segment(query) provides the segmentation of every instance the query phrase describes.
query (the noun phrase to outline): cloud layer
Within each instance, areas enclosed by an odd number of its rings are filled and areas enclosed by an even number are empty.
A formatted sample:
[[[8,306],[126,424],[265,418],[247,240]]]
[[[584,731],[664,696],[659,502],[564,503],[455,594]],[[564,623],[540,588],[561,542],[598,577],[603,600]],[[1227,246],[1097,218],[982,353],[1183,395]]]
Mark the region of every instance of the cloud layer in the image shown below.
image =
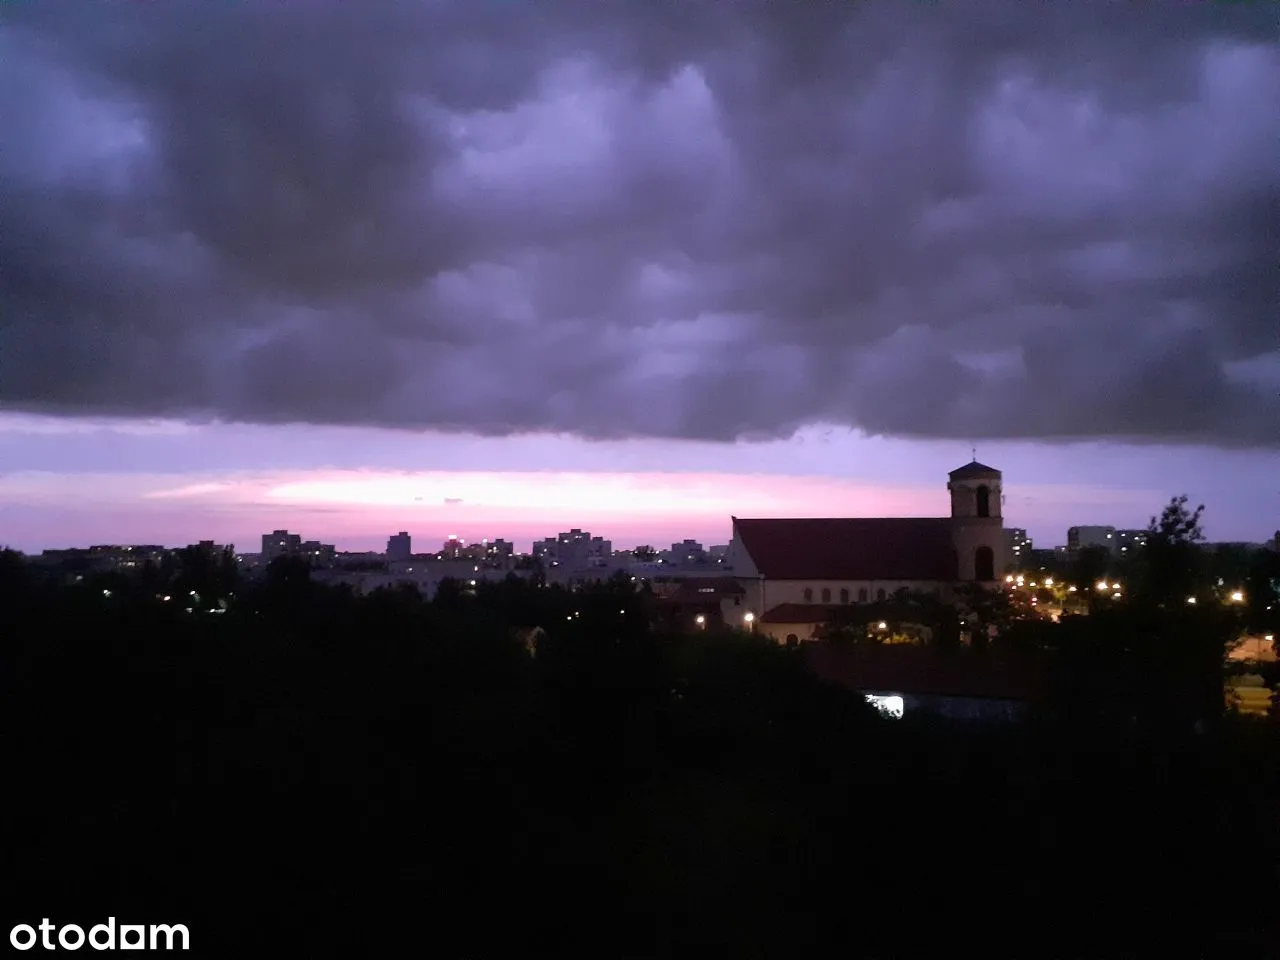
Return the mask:
[[[935,4],[478,0],[466,3],[72,4],[14,6],[0,35],[0,407],[29,412],[426,427],[491,435],[550,430],[592,438],[643,436],[725,440],[787,435],[804,424],[827,421],[910,438],[1115,438],[1254,446],[1280,446],[1280,17],[1269,5]]]

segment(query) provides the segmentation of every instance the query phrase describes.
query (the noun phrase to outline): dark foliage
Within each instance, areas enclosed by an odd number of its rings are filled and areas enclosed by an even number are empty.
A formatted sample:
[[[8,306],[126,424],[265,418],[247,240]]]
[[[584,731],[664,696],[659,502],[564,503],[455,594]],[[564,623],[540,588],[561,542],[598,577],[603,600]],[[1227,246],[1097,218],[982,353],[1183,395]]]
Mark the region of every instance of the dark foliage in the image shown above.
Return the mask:
[[[1209,700],[1216,666],[1188,628],[1175,659],[1152,652],[1168,622],[1091,620],[1057,634],[1061,711],[1020,729],[984,729],[881,720],[858,697],[816,684],[793,652],[742,633],[671,637],[653,629],[648,597],[621,581],[578,592],[510,582],[444,590],[433,604],[400,590],[360,598],[313,583],[306,568],[278,563],[261,584],[236,583],[225,614],[128,582],[48,585],[5,555],[0,670],[6,809],[1,845],[10,885],[3,912],[15,922],[186,922],[197,955],[230,956],[426,956],[913,956],[941,947],[992,956],[1223,955],[1238,948],[1263,956],[1271,949],[1280,773],[1274,739],[1265,726],[1188,731]],[[531,659],[519,633],[537,625],[546,631]],[[1179,722],[1131,724],[1131,713]],[[1103,660],[1121,665],[1103,677],[1093,669]]]

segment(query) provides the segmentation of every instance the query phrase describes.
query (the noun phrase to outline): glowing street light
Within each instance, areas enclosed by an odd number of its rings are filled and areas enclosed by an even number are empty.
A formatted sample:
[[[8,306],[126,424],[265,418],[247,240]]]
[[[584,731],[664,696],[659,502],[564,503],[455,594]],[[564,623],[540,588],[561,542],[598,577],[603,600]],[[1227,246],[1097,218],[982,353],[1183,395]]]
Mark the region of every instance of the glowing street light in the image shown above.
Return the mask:
[[[881,620],[877,625],[877,629],[882,631],[887,629],[887,623]]]
[[[1191,605],[1195,605],[1197,601],[1194,596],[1189,596],[1186,602]]]
[[[1244,595],[1242,591],[1233,591],[1230,595],[1230,601],[1234,603],[1242,603],[1244,600]]]
[[[1097,591],[1101,592],[1105,592],[1109,587],[1108,583],[1104,580],[1105,581],[1099,581],[1096,585]]]
[[[749,630],[753,630],[753,626],[755,619],[755,615],[749,611],[744,614],[743,620]]]
[[[1045,587],[1052,587],[1054,584],[1054,578],[1050,577],[1045,579],[1043,582]]]
[[[695,617],[696,624],[701,628],[705,628],[705,616],[700,614]]]

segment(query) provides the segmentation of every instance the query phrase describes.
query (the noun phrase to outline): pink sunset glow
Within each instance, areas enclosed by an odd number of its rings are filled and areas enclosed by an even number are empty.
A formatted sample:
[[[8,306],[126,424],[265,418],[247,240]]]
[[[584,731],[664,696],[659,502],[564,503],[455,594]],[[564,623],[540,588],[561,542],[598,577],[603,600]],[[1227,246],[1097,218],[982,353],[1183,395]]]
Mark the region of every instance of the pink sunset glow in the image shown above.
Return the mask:
[[[74,542],[149,542],[179,544],[213,538],[252,551],[263,533],[281,527],[349,549],[382,549],[390,533],[407,529],[424,548],[454,534],[466,540],[502,537],[522,546],[571,527],[586,528],[626,548],[638,542],[668,543],[690,536],[708,544],[728,541],[731,516],[941,516],[949,510],[945,484],[876,483],[847,478],[749,473],[695,472],[423,471],[314,470],[289,472],[230,472],[215,474],[15,474],[0,478],[0,504],[23,504],[22,509],[1,506],[9,536],[17,543],[38,539],[52,527],[74,532]],[[1100,508],[1150,503],[1150,492],[1071,488],[1071,503],[1077,507],[1090,500]],[[1068,492],[1050,486],[1018,487],[1044,504],[1058,501]]]

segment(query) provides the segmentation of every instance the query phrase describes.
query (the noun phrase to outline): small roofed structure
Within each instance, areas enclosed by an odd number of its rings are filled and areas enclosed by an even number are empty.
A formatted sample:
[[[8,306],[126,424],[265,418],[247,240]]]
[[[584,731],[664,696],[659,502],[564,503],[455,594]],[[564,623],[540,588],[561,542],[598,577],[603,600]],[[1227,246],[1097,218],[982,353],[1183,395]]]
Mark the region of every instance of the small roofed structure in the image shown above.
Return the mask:
[[[784,603],[770,609],[758,619],[759,631],[783,643],[791,645],[829,638],[828,628],[833,626],[842,631],[856,626],[860,634],[865,624],[867,634],[874,634],[892,642],[926,642],[933,636],[930,624],[909,618],[904,620],[901,609],[893,608],[891,603],[872,603],[859,605]]]
[[[662,589],[655,588],[659,613],[669,628],[681,630],[690,630],[727,625],[741,627],[745,604],[746,590],[737,579],[725,577],[696,577],[662,585]]]
[[[866,644],[841,645],[822,642],[805,645],[801,654],[808,669],[820,679],[863,694],[868,700],[899,715],[926,714],[962,719],[1005,721],[1021,718],[1044,694],[1044,677],[1032,661],[1015,660],[969,650],[944,651],[936,648]]]

